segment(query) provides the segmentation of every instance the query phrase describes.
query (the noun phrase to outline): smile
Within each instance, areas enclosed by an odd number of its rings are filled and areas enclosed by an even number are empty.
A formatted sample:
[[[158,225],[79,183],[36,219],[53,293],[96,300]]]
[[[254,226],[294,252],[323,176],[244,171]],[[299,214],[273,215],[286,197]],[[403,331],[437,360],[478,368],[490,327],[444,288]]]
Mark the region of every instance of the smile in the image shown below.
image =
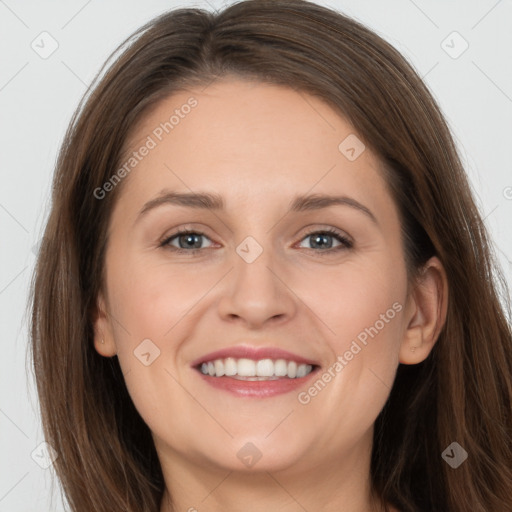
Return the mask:
[[[235,344],[216,351],[212,352],[192,361],[191,366],[207,386],[230,394],[240,398],[265,398],[292,392],[297,392],[319,371],[320,366],[316,360],[275,347],[256,347],[245,344]]]

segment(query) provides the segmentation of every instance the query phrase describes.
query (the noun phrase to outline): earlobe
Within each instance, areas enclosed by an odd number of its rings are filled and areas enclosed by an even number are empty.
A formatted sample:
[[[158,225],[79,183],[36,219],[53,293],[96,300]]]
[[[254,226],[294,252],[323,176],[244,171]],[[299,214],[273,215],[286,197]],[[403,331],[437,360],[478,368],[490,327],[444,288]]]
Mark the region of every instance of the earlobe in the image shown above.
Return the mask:
[[[97,299],[93,322],[94,330],[94,342],[95,350],[101,355],[105,357],[111,357],[117,354],[117,348],[116,348],[113,336],[112,328],[106,306],[106,302],[103,297],[102,293],[100,292]]]
[[[446,275],[443,265],[437,257],[432,257],[425,265],[422,274],[411,291],[406,310],[406,327],[399,354],[399,362],[403,364],[416,364],[425,360],[435,345],[446,319],[448,299],[448,284]]]

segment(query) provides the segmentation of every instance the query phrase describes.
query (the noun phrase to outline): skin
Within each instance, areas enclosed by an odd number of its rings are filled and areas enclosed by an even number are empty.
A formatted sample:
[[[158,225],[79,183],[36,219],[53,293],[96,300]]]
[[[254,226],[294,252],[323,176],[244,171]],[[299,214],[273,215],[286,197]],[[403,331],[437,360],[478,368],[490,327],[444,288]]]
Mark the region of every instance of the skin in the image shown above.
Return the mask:
[[[408,284],[397,209],[379,172],[379,161],[367,148],[352,162],[337,147],[355,129],[320,100],[288,88],[227,77],[204,88],[179,92],[158,104],[137,128],[128,145],[134,149],[192,95],[199,104],[140,161],[125,181],[111,217],[104,292],[98,296],[95,348],[103,357],[118,356],[130,395],[153,434],[167,486],[160,512],[171,512],[170,494],[177,510],[223,511],[306,510],[369,512],[373,501],[369,478],[373,425],[388,397],[398,365],[423,362],[433,348],[446,314],[447,287],[444,269],[436,257],[427,263],[421,282]],[[374,324],[395,302],[403,307],[308,404],[299,403],[296,391],[269,398],[240,398],[207,385],[189,363],[212,351],[242,343],[257,347],[278,347],[317,361],[324,371],[349,349],[358,334]],[[137,218],[140,209],[165,189],[180,192],[202,191],[221,194],[226,204],[225,212],[164,204]],[[287,205],[296,194],[335,193],[356,199],[374,214],[376,222],[358,209],[344,205],[287,214]],[[205,234],[199,255],[179,254],[158,244],[182,226]],[[354,242],[338,251],[316,246],[313,234],[332,227]],[[150,338],[161,354],[147,367],[133,354],[142,340]],[[248,264],[235,250],[250,235],[264,250],[256,260]],[[236,454],[247,443],[253,443],[262,457],[251,467],[245,466]],[[328,236],[326,242],[337,248],[342,243]],[[170,243],[180,248],[178,237]]]

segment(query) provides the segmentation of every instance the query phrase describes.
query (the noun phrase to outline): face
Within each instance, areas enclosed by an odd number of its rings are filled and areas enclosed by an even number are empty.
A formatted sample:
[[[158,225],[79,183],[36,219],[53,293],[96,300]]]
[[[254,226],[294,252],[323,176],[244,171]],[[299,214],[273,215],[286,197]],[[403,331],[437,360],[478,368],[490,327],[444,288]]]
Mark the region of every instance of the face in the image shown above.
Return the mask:
[[[262,470],[305,469],[356,455],[371,439],[373,424],[388,397],[399,361],[399,352],[407,327],[407,278],[397,209],[380,174],[378,159],[363,145],[350,125],[319,99],[282,87],[227,78],[206,88],[177,93],[160,103],[144,120],[132,137],[120,194],[110,221],[105,290],[98,303],[109,314],[96,323],[106,342],[95,346],[104,357],[117,354],[132,400],[153,434],[159,454],[173,461],[182,458],[205,467],[244,471],[253,466]],[[189,194],[209,194],[222,205],[195,199]]]

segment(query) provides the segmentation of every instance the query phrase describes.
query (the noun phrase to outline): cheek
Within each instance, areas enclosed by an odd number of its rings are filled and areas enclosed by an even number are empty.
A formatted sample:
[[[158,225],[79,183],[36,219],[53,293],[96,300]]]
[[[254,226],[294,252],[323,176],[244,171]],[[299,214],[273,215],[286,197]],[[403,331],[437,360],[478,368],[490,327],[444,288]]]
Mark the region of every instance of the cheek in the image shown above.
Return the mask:
[[[180,283],[177,279],[167,279],[162,276],[163,269],[152,267],[139,258],[131,257],[127,250],[128,257],[119,257],[123,252],[113,247],[107,256],[107,283],[111,321],[118,358],[124,374],[127,375],[133,371],[137,373],[149,363],[148,367],[152,368],[166,349],[162,342],[164,336],[186,312],[187,301],[183,294],[178,292]]]
[[[401,327],[401,312],[403,308],[404,294],[405,287],[400,285],[397,273],[389,274],[385,278],[382,273],[373,274],[369,272],[353,273],[346,279],[347,287],[337,314],[337,318],[333,318],[334,329],[338,334],[336,344],[337,352],[340,353],[350,349],[353,341],[357,341],[360,346],[364,348],[367,356],[373,355],[380,357],[393,353],[400,341],[399,334]]]
[[[314,279],[297,276],[297,295],[306,298],[307,303],[329,330],[330,345],[339,354],[346,350],[351,341],[359,337],[364,342],[366,332],[367,337],[395,338],[401,330],[401,317],[398,310],[403,309],[407,288],[405,267],[395,264],[392,258],[383,257],[362,261],[356,260],[316,272]],[[377,329],[378,335],[373,328]],[[369,334],[368,329],[373,335]]]
[[[156,343],[168,337],[169,333],[193,307],[197,302],[215,282],[215,278],[211,273],[201,272],[200,276],[189,268],[170,267],[164,264],[157,265],[141,261],[131,263],[127,262],[120,268],[113,272],[110,284],[112,309],[118,324],[124,324],[117,330],[123,345],[127,332],[132,343],[139,342],[146,338],[152,338]]]
[[[187,323],[187,313],[205,290],[205,284],[201,285],[201,280],[185,279],[186,273],[173,271],[160,265],[156,266],[142,260],[132,261],[126,259],[119,265],[113,268],[108,277],[109,295],[113,327],[118,359],[128,391],[137,410],[152,431],[158,431],[162,417],[167,417],[169,407],[175,410],[187,403],[187,396],[171,376],[175,376],[175,363],[178,346],[169,344],[169,339]],[[169,431],[179,436],[180,421]]]
[[[303,411],[327,428],[325,438],[329,440],[331,450],[335,443],[357,442],[358,436],[372,426],[383,407],[390,393],[398,364],[398,353],[402,334],[403,316],[403,288],[398,279],[387,279],[387,285],[382,278],[376,278],[368,272],[356,272],[354,268],[343,277],[344,288],[340,288],[340,283],[325,281],[324,295],[318,295],[316,305],[311,307],[323,312],[322,319],[334,332],[329,335],[328,340],[331,361],[299,396],[299,403],[304,406]],[[317,309],[323,305],[324,309]]]
[[[404,330],[403,312],[406,298],[407,284],[405,267],[395,264],[393,258],[383,258],[371,264],[350,264],[325,274],[318,273],[313,284],[309,286],[309,294],[304,287],[302,293],[309,298],[308,304],[328,328],[326,332],[331,360],[331,375],[325,375],[332,399],[336,402],[348,404],[365,403],[364,411],[371,415],[376,414],[384,403],[392,385],[398,364],[399,350]]]

